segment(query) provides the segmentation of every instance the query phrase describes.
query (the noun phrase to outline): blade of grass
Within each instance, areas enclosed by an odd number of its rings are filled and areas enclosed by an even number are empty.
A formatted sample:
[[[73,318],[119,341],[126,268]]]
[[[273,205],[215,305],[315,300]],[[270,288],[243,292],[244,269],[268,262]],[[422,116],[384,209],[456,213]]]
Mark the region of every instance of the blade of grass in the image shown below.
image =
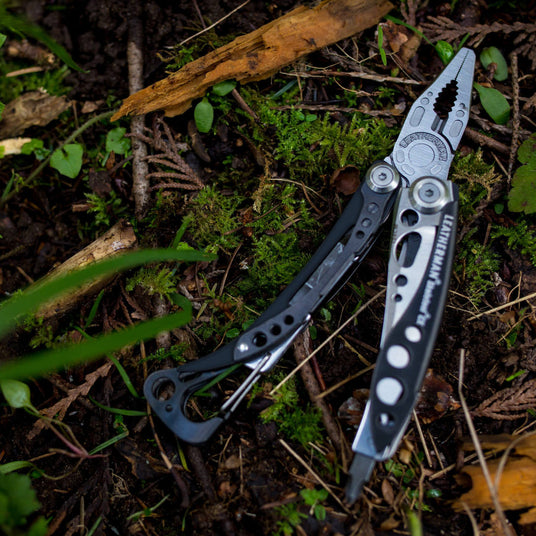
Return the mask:
[[[4,336],[9,330],[13,328],[22,315],[29,314],[37,310],[40,306],[53,298],[72,290],[91,280],[151,262],[178,261],[195,261],[212,260],[214,256],[193,250],[154,249],[152,250],[140,250],[126,253],[104,261],[96,263],[54,279],[31,286],[21,293],[9,299],[0,306],[0,337]]]
[[[147,411],[125,409],[123,408],[116,408],[104,405],[100,403],[90,396],[88,397],[94,405],[102,409],[111,413],[120,415],[125,416],[137,416],[142,417],[147,415]]]
[[[127,388],[133,397],[140,399],[142,398],[137,392],[125,369],[122,365],[117,358],[116,358],[111,354],[107,354],[106,357],[114,364],[117,369]],[[93,338],[83,330],[80,327],[74,328],[79,332],[88,340],[92,340]]]
[[[26,356],[19,360],[10,362],[0,367],[0,379],[21,379],[39,376],[55,370],[85,362],[119,350],[125,346],[152,338],[162,331],[169,331],[187,323],[191,318],[191,306],[185,310],[159,318],[153,319],[124,329],[120,331],[98,337],[86,342],[57,349],[48,350]]]
[[[93,455],[105,449],[123,439],[129,435],[129,431],[125,429],[125,431],[111,438],[97,446],[89,452],[89,455]]]

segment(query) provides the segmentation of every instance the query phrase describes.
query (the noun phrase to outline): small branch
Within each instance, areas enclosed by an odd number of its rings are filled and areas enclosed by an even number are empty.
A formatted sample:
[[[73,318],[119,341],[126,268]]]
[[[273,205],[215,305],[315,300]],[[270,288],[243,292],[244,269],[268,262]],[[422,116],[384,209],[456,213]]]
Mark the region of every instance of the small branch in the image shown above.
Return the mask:
[[[512,93],[513,101],[512,105],[513,113],[513,119],[512,124],[513,128],[512,137],[509,156],[508,171],[507,177],[509,186],[510,186],[512,177],[512,172],[517,152],[520,129],[519,95],[518,55],[515,52],[510,55],[512,76]]]
[[[144,217],[150,201],[149,184],[147,178],[148,171],[147,154],[147,145],[138,137],[144,133],[145,121],[145,115],[140,115],[132,118],[131,125],[133,162],[133,192],[135,203],[135,214],[138,222]],[[129,93],[132,95],[143,88],[143,35],[142,10],[140,0],[137,0],[130,5],[129,28],[127,54],[129,78]]]
[[[302,379],[307,390],[312,403],[321,410],[322,419],[327,432],[334,446],[341,454],[343,460],[346,460],[350,452],[339,427],[333,418],[332,413],[324,399],[320,397],[321,390],[309,363],[305,363],[300,372]],[[311,341],[308,329],[306,329],[297,336],[293,344],[295,358],[298,364],[304,362],[311,353]]]
[[[463,394],[463,384],[465,357],[465,351],[463,348],[460,352],[458,391],[459,398],[464,414],[471,438],[478,456],[479,462],[483,473],[498,517],[506,536],[513,536],[511,531],[498,497],[497,489],[491,477],[478,436],[471,417],[467,403]]]

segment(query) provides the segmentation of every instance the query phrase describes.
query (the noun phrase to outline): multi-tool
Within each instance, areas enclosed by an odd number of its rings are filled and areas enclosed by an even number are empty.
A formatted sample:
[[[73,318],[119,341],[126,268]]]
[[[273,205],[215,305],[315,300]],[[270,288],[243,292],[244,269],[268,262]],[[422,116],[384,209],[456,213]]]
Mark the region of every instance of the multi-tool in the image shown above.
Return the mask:
[[[348,502],[355,502],[369,478],[376,462],[388,459],[394,454],[409,422],[434,346],[444,309],[454,254],[458,199],[457,186],[448,180],[449,168],[468,121],[475,63],[475,52],[463,47],[434,82],[422,93],[411,107],[391,154],[369,167],[362,182],[322,244],[302,270],[255,323],[231,343],[200,359],[186,363],[175,369],[156,371],[148,377],[143,390],[156,415],[179,437],[190,444],[201,444],[207,441],[231,415],[262,374],[273,368],[298,334],[308,326],[312,313],[341,287],[363,259],[375,241],[381,227],[393,212],[393,225],[387,281],[385,314],[379,352],[372,379],[369,399],[352,446],[355,455],[350,467],[346,495]],[[195,423],[187,414],[187,400],[203,387],[221,377],[222,371],[242,363],[251,370],[242,384],[223,404],[214,417]]]

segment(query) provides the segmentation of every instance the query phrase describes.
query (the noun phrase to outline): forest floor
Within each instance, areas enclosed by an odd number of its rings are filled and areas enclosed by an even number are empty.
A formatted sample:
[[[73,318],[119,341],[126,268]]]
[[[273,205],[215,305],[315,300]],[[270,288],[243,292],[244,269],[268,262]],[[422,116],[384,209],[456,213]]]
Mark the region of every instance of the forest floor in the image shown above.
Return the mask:
[[[29,286],[113,229],[130,239],[128,247],[194,249],[216,254],[215,261],[155,263],[119,274],[54,314],[33,314],[2,340],[2,363],[176,312],[175,293],[190,300],[194,312],[188,324],[100,359],[26,378],[33,405],[42,417],[0,402],[0,532],[7,534],[93,535],[250,534],[346,535],[357,534],[536,534],[536,449],[532,440],[536,418],[536,221],[530,211],[536,208],[536,101],[534,97],[536,55],[535,2],[464,0],[443,3],[409,0],[389,12],[399,23],[381,18],[357,34],[304,56],[264,80],[241,84],[227,94],[208,93],[204,106],[214,113],[213,123],[203,130],[196,105],[174,118],[148,112],[137,135],[131,115],[112,122],[110,116],[129,94],[129,79],[145,88],[205,54],[290,12],[296,2],[224,1],[28,0],[8,13],[26,17],[64,47],[81,70],[66,66],[36,39],[25,40],[0,19],[0,31],[8,36],[0,51],[0,101],[5,104],[0,139],[21,137],[33,140],[24,152],[0,157],[0,294],[5,299]],[[407,27],[419,27],[429,41],[468,46],[477,52],[476,83],[494,89],[492,111],[506,103],[508,117],[491,119],[474,90],[470,119],[449,176],[460,188],[460,209],[454,269],[444,315],[419,404],[395,456],[377,466],[357,503],[348,506],[343,498],[351,444],[363,412],[381,336],[389,243],[389,224],[350,281],[314,314],[309,327],[207,443],[197,447],[178,440],[152,412],[141,395],[147,374],[197,359],[233,340],[257,318],[294,277],[336,221],[370,164],[388,155],[412,102],[444,66],[436,48]],[[211,388],[212,397],[195,397],[194,406],[222,404],[246,376],[236,373]],[[29,475],[32,488],[20,486],[22,502],[38,504],[14,520],[7,513],[15,492],[5,475]],[[70,171],[60,164],[41,165],[66,139],[81,155],[81,168]],[[507,77],[495,76],[502,67],[495,62],[484,67],[481,54],[494,45],[506,60]],[[480,466],[503,476],[490,497]],[[31,91],[25,121],[10,103]],[[141,49],[142,64],[126,54],[133,42]],[[314,356],[296,374],[295,367],[315,350]],[[149,158],[139,159],[139,147],[144,146]]]

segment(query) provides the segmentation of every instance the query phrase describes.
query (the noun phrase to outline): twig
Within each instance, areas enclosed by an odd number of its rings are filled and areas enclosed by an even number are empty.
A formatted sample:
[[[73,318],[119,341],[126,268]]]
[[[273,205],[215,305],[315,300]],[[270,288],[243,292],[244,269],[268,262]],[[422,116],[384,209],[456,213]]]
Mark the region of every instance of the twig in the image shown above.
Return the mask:
[[[516,304],[536,298],[536,292],[535,292],[528,295],[514,300],[492,309],[480,313],[468,319],[468,321],[472,321],[477,319],[485,315],[488,315],[494,313],[511,306]]]
[[[279,439],[280,442],[288,451],[314,478],[336,501],[344,510],[345,512],[350,513],[348,509],[339,498],[337,495],[335,495],[331,489],[319,475],[307,464],[303,458],[288,445],[283,439]]]
[[[343,330],[347,325],[353,321],[376,300],[386,293],[385,289],[379,292],[364,304],[338,328],[304,360],[287,375],[277,386],[273,388],[269,394],[272,396],[304,366],[308,361]]]
[[[135,203],[135,212],[138,222],[144,217],[150,201],[148,176],[147,146],[138,136],[143,134],[145,123],[145,115],[140,115],[132,118],[131,125],[133,164],[133,192]],[[131,12],[128,18],[129,24],[129,31],[127,49],[127,53],[129,80],[129,93],[132,95],[143,88],[143,26],[141,16],[142,10],[140,0],[137,0],[131,4]]]
[[[312,403],[321,410],[322,417],[322,421],[331,440],[336,449],[340,452],[344,461],[350,453],[340,429],[334,420],[326,402],[320,397],[321,389],[308,362],[300,370],[301,376]],[[295,358],[298,365],[306,360],[311,350],[311,341],[308,329],[306,329],[296,337],[293,346]]]
[[[380,83],[396,83],[410,85],[423,85],[425,82],[405,78],[381,75],[357,71],[348,71],[344,72],[331,70],[320,70],[318,71],[281,73],[282,75],[299,77],[304,78],[339,77],[345,77],[356,78],[374,81]]]
[[[479,145],[485,145],[494,150],[503,154],[509,154],[510,150],[506,145],[471,128],[467,127],[464,133],[465,136],[473,141]]]
[[[214,23],[200,31],[193,35],[180,42],[177,46],[178,49],[188,42],[194,39],[215,27],[239,10],[248,4],[251,0],[247,0],[235,8],[223,17]],[[204,21],[201,15],[201,21],[204,26]],[[200,13],[197,14],[200,15]]]
[[[463,382],[465,358],[465,350],[461,348],[460,353],[459,371],[458,390],[458,394],[464,414],[469,432],[475,448],[484,477],[498,517],[506,536],[513,536],[498,497],[497,488],[491,477],[477,433],[473,423],[467,403],[463,394]]]
[[[512,177],[512,172],[515,161],[516,153],[517,152],[520,127],[519,98],[519,86],[518,63],[518,56],[514,51],[510,57],[511,62],[512,80],[512,95],[513,101],[512,105],[513,113],[513,119],[512,123],[513,129],[510,150],[508,168],[508,175],[507,173],[509,187],[510,186]]]
[[[424,450],[428,465],[431,469],[433,466],[431,457],[422,428],[418,416],[415,410],[413,410],[413,415],[416,426],[420,440]]]

